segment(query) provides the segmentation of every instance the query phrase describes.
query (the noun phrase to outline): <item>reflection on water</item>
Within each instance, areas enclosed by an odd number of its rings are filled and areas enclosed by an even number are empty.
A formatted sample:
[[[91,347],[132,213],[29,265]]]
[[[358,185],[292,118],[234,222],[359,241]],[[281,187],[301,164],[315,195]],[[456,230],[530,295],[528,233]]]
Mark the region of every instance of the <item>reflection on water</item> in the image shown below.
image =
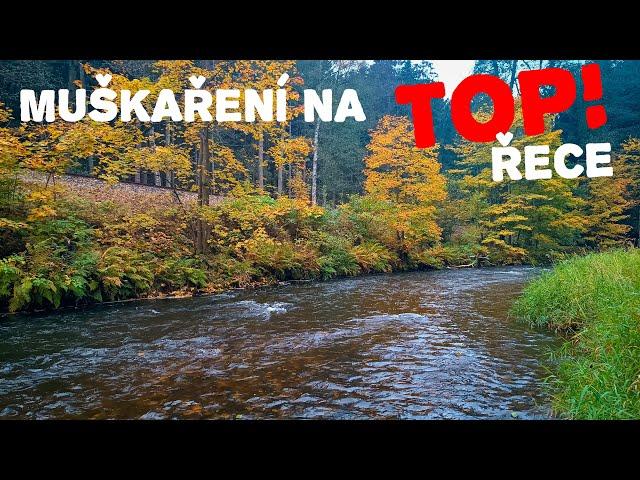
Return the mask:
[[[0,321],[0,418],[447,418],[526,418],[546,416],[548,409],[542,386],[548,349],[555,341],[551,334],[532,330],[507,318],[506,312],[527,279],[537,272],[529,267],[408,273],[365,277],[320,283],[298,283],[255,291],[233,292],[206,298],[146,301],[42,317],[15,317]]]

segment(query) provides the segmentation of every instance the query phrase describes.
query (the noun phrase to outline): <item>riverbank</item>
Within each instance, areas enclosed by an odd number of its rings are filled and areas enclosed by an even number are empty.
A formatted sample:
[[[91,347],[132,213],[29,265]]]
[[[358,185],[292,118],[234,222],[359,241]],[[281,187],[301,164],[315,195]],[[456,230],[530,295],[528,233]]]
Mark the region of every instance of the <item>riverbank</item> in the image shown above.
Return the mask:
[[[438,224],[434,210],[402,205],[368,196],[352,196],[348,202],[336,207],[312,206],[308,201],[284,196],[273,198],[252,190],[205,207],[172,197],[169,192],[123,186],[108,187],[86,183],[73,185],[57,182],[45,188],[36,182],[12,182],[6,189],[8,196],[0,216],[0,312],[52,310],[131,299],[213,293],[236,288],[247,288],[294,280],[321,280],[370,274],[458,267],[545,264],[577,251],[576,247],[566,246],[553,251],[533,245],[528,250],[518,246],[517,237],[498,241],[485,238],[483,231],[455,228],[441,218],[442,228]]]
[[[56,312],[74,311],[88,309],[99,306],[111,306],[141,302],[180,300],[192,298],[203,298],[240,292],[258,292],[263,289],[273,288],[301,283],[322,283],[333,280],[340,280],[350,278],[373,277],[390,274],[415,273],[426,270],[417,268],[383,272],[358,273],[350,276],[339,276],[325,279],[319,278],[279,280],[271,278],[265,278],[262,282],[258,281],[243,287],[233,287],[185,291],[170,294],[164,293],[157,293],[117,300],[86,303],[81,303],[74,305],[63,305],[53,310],[49,308],[44,308],[27,311],[22,310],[14,311],[0,311],[0,319],[16,315],[44,315]],[[504,268],[504,266],[465,266],[446,266],[428,269],[433,271],[467,269],[483,269]],[[523,267],[534,267],[534,265],[519,265]]]
[[[554,392],[553,409],[562,416],[581,419],[640,419],[640,249],[632,249],[593,254],[564,261],[529,284],[513,307],[513,314],[533,325],[545,327],[556,331],[565,337],[566,342],[553,354],[558,363],[550,382]]]
[[[427,222],[434,230],[427,229],[423,224],[404,226],[397,224],[397,208],[387,203],[359,196],[337,208],[321,208],[300,200],[283,197],[275,199],[265,195],[242,195],[217,204],[201,207],[155,194],[138,191],[132,196],[126,188],[72,188],[57,181],[55,188],[43,189],[35,183],[18,183],[10,185],[11,199],[0,219],[0,312],[51,310],[130,299],[212,293],[235,288],[245,288],[295,280],[322,280],[366,274],[485,264],[505,264],[500,253],[477,243],[441,244],[433,221]]]

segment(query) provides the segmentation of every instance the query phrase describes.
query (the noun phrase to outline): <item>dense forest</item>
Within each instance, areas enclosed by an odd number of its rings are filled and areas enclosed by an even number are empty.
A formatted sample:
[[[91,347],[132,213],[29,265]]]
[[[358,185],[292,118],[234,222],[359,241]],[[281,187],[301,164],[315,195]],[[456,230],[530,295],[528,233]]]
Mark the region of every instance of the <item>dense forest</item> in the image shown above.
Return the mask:
[[[588,130],[580,100],[567,112],[548,118],[548,130],[537,138],[523,138],[520,115],[515,117],[513,145],[612,142],[614,177],[495,182],[491,181],[491,144],[468,143],[457,135],[451,123],[448,100],[433,100],[437,145],[427,149],[416,149],[408,106],[395,103],[395,86],[438,80],[429,61],[250,61],[246,60],[150,61],[0,61],[0,309],[27,310],[143,296],[241,287],[291,279],[322,279],[362,273],[410,269],[553,262],[571,254],[637,244],[640,233],[640,61],[600,61],[608,123],[597,130]],[[150,90],[149,105],[163,88],[182,95],[192,74],[206,77],[204,88],[275,88],[280,75],[289,73],[287,122],[223,123],[206,122],[98,123],[87,118],[79,122],[19,123],[18,118],[20,89],[97,88],[95,73],[112,74],[111,89]],[[345,88],[356,89],[367,117],[366,122],[305,122],[301,114],[301,90],[332,88],[336,103]],[[521,70],[560,66],[578,73],[583,61],[478,60],[473,71],[498,75],[518,94],[517,74]],[[166,188],[173,201],[162,204],[142,195],[134,201],[107,194],[116,182],[133,182]],[[105,180],[104,194],[71,192],[59,178],[66,173],[89,175]],[[491,102],[479,95],[474,105],[478,115],[490,115]],[[25,172],[41,172],[47,182],[31,182]]]

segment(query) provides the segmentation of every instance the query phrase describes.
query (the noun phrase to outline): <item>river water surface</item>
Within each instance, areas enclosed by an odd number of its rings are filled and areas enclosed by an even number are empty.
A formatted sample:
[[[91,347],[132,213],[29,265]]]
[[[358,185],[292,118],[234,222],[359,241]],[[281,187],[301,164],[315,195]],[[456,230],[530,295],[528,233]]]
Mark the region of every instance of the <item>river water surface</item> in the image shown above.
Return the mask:
[[[532,330],[506,316],[515,297],[537,270],[528,268],[450,270],[370,276],[319,283],[295,283],[251,291],[235,291],[211,297],[134,302],[46,316],[16,316],[0,319],[0,418],[140,418],[147,419],[198,418],[536,418],[548,416],[548,401],[543,386],[549,349],[557,341],[551,333]]]

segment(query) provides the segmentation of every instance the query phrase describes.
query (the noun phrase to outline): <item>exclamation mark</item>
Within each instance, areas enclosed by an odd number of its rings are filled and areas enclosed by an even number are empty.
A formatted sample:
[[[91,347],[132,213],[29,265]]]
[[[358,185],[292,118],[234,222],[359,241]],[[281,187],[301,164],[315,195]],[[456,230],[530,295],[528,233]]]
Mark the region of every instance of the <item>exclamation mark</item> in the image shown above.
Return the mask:
[[[584,87],[583,92],[583,99],[588,102],[601,100],[603,91],[602,86],[601,73],[599,64],[592,63],[582,66],[581,71]],[[593,105],[586,108],[586,114],[587,126],[591,129],[596,129],[607,123],[607,114],[604,105]]]

